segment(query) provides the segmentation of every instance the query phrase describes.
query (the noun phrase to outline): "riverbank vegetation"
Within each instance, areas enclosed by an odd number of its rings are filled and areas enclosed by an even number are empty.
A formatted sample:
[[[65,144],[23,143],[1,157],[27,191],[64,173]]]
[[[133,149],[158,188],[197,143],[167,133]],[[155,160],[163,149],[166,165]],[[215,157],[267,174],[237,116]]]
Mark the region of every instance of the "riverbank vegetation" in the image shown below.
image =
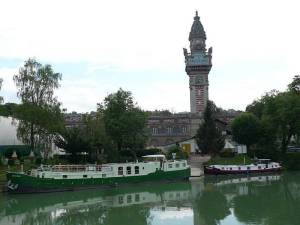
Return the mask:
[[[248,155],[252,157],[266,158],[270,158],[277,161],[281,161],[288,169],[299,169],[300,161],[300,153],[292,153],[288,152],[288,145],[300,145],[299,136],[300,138],[300,76],[295,76],[292,82],[288,86],[287,90],[283,92],[273,90],[267,93],[260,98],[256,100],[246,107],[246,112],[241,114],[232,122],[232,129],[233,139],[242,144],[248,145]]]
[[[0,105],[0,115],[16,119],[17,123],[17,136],[22,142],[28,146],[30,150],[26,152],[28,156],[32,150],[38,163],[42,157],[44,161],[48,159],[53,144],[66,151],[66,155],[54,158],[56,162],[84,163],[107,162],[114,162],[130,160],[134,160],[138,158],[144,150],[148,137],[148,133],[146,127],[148,113],[142,110],[135,102],[131,92],[120,89],[117,92],[109,94],[103,101],[95,105],[96,112],[93,114],[85,114],[79,124],[70,126],[66,125],[64,118],[65,109],[62,109],[62,105],[54,95],[55,90],[59,88],[62,75],[53,71],[51,65],[42,65],[34,59],[28,59],[14,77],[14,81],[18,90],[17,95],[22,102],[19,104],[9,103],[4,105]],[[14,151],[5,151],[5,158],[10,158]],[[23,153],[17,152],[19,159],[24,160]],[[159,150],[153,150],[156,154]],[[51,163],[49,159],[46,163]]]
[[[230,157],[226,157],[216,156],[211,158],[208,162],[204,163],[206,165],[238,165],[249,164],[253,163],[253,161],[249,156],[245,155],[235,155],[237,156]]]

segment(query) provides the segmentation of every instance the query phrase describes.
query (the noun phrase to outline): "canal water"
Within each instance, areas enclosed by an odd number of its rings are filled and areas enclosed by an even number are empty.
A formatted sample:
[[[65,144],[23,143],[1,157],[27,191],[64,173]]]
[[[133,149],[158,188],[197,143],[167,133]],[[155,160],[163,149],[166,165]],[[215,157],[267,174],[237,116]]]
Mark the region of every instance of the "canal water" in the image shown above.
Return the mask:
[[[113,188],[60,193],[15,195],[0,194],[0,225],[16,224],[29,225],[63,224],[78,225],[84,224],[123,225],[238,225],[244,224],[283,225],[300,225],[300,173],[285,173],[262,176],[239,177],[233,176],[204,177],[200,179],[184,182],[143,184]]]

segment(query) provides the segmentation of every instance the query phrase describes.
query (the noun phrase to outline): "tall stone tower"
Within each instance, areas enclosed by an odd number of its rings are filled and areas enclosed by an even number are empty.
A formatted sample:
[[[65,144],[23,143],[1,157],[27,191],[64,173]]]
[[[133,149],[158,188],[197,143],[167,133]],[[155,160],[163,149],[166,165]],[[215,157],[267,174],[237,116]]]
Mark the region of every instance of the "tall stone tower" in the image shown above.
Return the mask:
[[[200,113],[204,112],[208,99],[208,88],[209,84],[208,79],[208,75],[212,66],[211,60],[212,56],[212,47],[210,47],[207,52],[206,45],[206,35],[203,27],[200,21],[200,16],[199,18],[197,10],[196,12],[189,36],[190,46],[190,53],[185,48],[183,49],[185,58],[186,72],[189,77],[190,99],[190,105],[191,113]]]

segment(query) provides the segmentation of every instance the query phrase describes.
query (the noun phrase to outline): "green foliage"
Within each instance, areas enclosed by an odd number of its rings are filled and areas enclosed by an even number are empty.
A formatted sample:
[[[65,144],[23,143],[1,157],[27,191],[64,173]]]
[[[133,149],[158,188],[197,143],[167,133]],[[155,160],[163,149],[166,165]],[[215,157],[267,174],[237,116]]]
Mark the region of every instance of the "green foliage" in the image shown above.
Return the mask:
[[[18,137],[25,143],[30,145],[32,149],[41,148],[45,150],[44,154],[47,157],[50,146],[55,134],[61,126],[63,120],[61,115],[60,106],[53,94],[55,89],[59,88],[59,80],[61,80],[61,74],[55,73],[52,69],[51,65],[43,65],[39,63],[34,59],[28,59],[24,64],[24,66],[19,69],[19,73],[14,76],[14,81],[18,90],[18,96],[21,100],[23,104],[19,108],[16,117],[20,119],[17,132]]]
[[[293,79],[293,80],[288,86],[288,90],[291,92],[297,93],[299,96],[300,92],[300,76],[298,75],[296,75]]]
[[[208,165],[239,165],[244,164],[244,157],[245,159],[245,163],[247,164],[251,164],[252,162],[251,158],[245,155],[237,155],[233,157],[221,157],[219,156],[213,157],[207,162],[203,164]]]
[[[29,155],[30,151],[30,147],[25,145],[10,145],[8,146],[1,146],[1,151],[6,158],[11,158],[12,155],[15,150],[18,157],[18,158],[23,157],[27,157]]]
[[[0,92],[1,90],[2,84],[3,80],[4,79],[0,78]],[[0,105],[3,101],[3,98],[4,97],[0,96]]]
[[[230,149],[225,149],[221,151],[220,152],[220,157],[229,158],[236,156],[235,155],[235,153]]]
[[[131,93],[123,90],[119,88],[118,92],[111,94],[107,96],[102,104],[98,104],[98,112],[103,112],[104,117],[105,131],[109,137],[117,147],[118,151],[120,151],[123,149],[130,149],[135,150],[144,148],[148,137],[146,126],[148,114],[142,111],[133,101]]]
[[[70,159],[69,157],[70,162],[74,163],[78,163],[80,161],[81,157],[80,155],[89,153],[90,151],[90,144],[87,139],[86,134],[83,129],[77,128],[73,128],[69,129],[66,129],[63,133],[62,131],[61,136],[57,136],[55,140],[55,144],[60,148],[64,149],[68,155],[69,153],[70,155]]]
[[[18,105],[14,103],[7,103],[3,105],[0,105],[0,116],[9,117],[9,116],[14,117],[15,117],[15,110]]]
[[[283,165],[286,169],[291,170],[300,170],[300,154],[299,152],[296,152],[292,153],[287,153],[284,158],[283,163]]]
[[[256,115],[260,120],[261,129],[260,130],[260,134],[256,141],[251,154],[260,157],[270,158],[274,160],[278,160],[283,159],[287,150],[287,146],[291,143],[291,139],[293,136],[297,138],[300,134],[300,103],[299,92],[300,78],[298,74],[288,86],[288,90],[284,92],[273,90],[267,93],[259,99],[247,106],[246,110]]]
[[[246,145],[249,150],[250,146],[256,143],[259,137],[260,133],[260,123],[258,119],[254,114],[250,113],[243,113],[241,114],[235,118],[231,125],[233,137],[234,140],[241,144],[242,144]]]
[[[173,159],[173,158],[172,154],[175,153],[176,153],[176,159],[187,159],[188,157],[188,153],[185,152],[185,150],[184,152],[182,148],[176,145],[175,146],[171,146],[168,150],[167,157],[169,159]]]
[[[212,101],[208,101],[204,114],[204,121],[200,126],[198,130],[196,135],[196,139],[199,149],[205,154],[207,153],[214,154],[218,153],[224,146],[225,142],[220,130],[217,127],[215,123],[215,115],[217,111],[217,108]]]

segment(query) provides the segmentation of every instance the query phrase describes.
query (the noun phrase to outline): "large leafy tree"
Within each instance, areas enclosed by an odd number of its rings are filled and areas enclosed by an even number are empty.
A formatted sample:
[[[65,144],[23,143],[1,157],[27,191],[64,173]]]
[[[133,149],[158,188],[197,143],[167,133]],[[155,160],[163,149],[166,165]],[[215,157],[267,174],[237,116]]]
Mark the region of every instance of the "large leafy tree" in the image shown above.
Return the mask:
[[[4,79],[0,78],[0,92],[1,90],[2,84],[3,80]],[[4,97],[0,96],[0,105],[3,101],[3,98]]]
[[[217,127],[215,121],[215,115],[217,111],[217,108],[213,102],[209,101],[208,101],[204,114],[204,121],[200,126],[198,130],[196,135],[196,139],[199,149],[204,153],[216,154],[221,150],[223,149],[224,145],[224,137],[223,137],[221,132]]]
[[[259,99],[255,101],[251,104],[247,106],[246,110],[255,114],[259,118],[272,134],[273,135],[269,135],[268,141],[276,142],[277,142],[283,154],[285,153],[290,142],[292,137],[300,135],[300,100],[299,96],[300,78],[299,76],[295,76],[292,82],[288,86],[288,90],[284,92],[280,92],[275,90],[267,93]],[[266,141],[259,140],[260,144]]]
[[[76,128],[72,128],[66,129],[58,136],[56,136],[55,140],[55,144],[60,148],[65,149],[66,153],[70,154],[70,161],[73,163],[78,163],[80,159],[80,155],[83,153],[87,153],[89,152],[91,148],[90,143],[88,140],[85,130],[85,128],[81,128],[77,127]]]
[[[241,114],[235,118],[231,125],[233,137],[234,140],[241,144],[242,144],[246,145],[249,150],[250,146],[256,143],[259,137],[260,133],[260,124],[259,120],[254,114],[250,113],[243,113]]]
[[[125,91],[120,89],[115,93],[111,94],[107,96],[102,104],[98,104],[98,111],[103,113],[103,117],[105,126],[106,133],[116,145],[119,152],[120,151],[126,149],[135,150],[139,149],[144,148],[148,137],[146,126],[147,120],[147,113],[141,110],[134,102],[131,92]]]
[[[42,65],[34,59],[28,59],[24,64],[24,66],[19,69],[19,73],[14,76],[14,81],[18,90],[18,96],[21,100],[23,105],[22,109],[18,113],[18,117],[20,120],[17,131],[19,136],[23,142],[30,145],[32,149],[38,148],[38,147],[48,151],[54,134],[59,126],[57,123],[62,121],[62,117],[60,111],[60,104],[54,96],[54,90],[59,87],[59,82],[61,79],[61,74],[55,73],[50,65]]]

